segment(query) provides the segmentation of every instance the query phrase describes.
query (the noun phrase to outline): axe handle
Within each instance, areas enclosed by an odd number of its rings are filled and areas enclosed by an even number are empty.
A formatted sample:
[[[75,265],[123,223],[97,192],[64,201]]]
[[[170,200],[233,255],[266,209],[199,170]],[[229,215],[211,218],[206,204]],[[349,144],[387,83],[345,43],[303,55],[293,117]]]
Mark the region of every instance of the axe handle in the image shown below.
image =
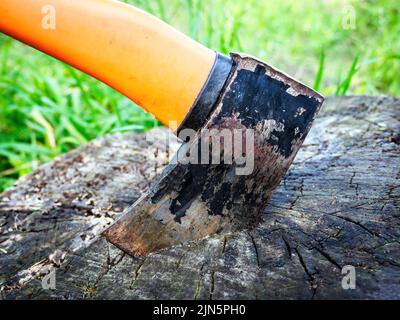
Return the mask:
[[[70,65],[102,81],[126,96],[152,114],[164,124],[174,129],[183,121],[207,80],[216,58],[216,53],[191,39],[160,20],[135,7],[118,1],[106,0],[10,0],[0,2],[0,31],[13,37]],[[169,124],[173,120],[177,124]]]

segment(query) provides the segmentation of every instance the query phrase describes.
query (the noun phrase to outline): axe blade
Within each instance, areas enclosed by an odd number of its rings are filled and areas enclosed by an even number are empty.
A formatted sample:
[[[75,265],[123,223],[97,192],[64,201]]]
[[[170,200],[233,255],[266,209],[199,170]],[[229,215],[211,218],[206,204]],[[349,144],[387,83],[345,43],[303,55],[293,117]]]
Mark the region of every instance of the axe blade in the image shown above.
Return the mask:
[[[173,161],[164,170],[161,176],[154,182],[149,191],[123,213],[120,219],[102,233],[108,241],[132,256],[142,256],[154,251],[202,238],[215,233],[228,232],[254,227],[261,221],[263,212],[273,192],[288,169],[305,138],[324,100],[322,96],[308,87],[265,63],[253,57],[235,53],[231,57],[231,63],[216,100],[209,109],[204,122],[191,127],[197,131],[191,139],[182,145]],[[210,132],[223,132],[232,132],[233,139],[227,143],[224,135],[217,156],[219,163],[181,163],[180,155],[194,152],[199,145],[212,150],[213,136]],[[227,161],[226,150],[232,141],[235,149],[235,132],[250,132],[253,139],[241,139],[241,143],[248,144],[241,149],[242,156],[246,159],[246,163],[239,163],[234,156],[232,162]],[[191,125],[187,121],[181,126],[179,134]],[[195,114],[200,111],[195,106],[191,112]],[[207,81],[212,84],[213,74]],[[207,160],[216,156],[214,151]],[[214,73],[220,73],[217,66]],[[231,153],[236,151],[229,148]],[[204,131],[209,132],[206,137]]]

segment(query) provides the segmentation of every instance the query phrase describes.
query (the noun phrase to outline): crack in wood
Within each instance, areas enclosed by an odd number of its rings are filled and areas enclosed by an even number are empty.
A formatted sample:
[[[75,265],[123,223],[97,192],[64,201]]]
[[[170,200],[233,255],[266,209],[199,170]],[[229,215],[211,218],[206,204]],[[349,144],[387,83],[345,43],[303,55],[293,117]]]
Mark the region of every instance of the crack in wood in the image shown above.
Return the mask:
[[[213,296],[215,288],[215,273],[216,272],[212,271],[210,273],[210,287],[209,296],[209,300],[213,300]]]
[[[249,235],[251,239],[252,245],[253,246],[256,258],[257,266],[260,267],[260,262],[259,255],[257,247],[255,240],[253,236],[249,231],[248,234]]]

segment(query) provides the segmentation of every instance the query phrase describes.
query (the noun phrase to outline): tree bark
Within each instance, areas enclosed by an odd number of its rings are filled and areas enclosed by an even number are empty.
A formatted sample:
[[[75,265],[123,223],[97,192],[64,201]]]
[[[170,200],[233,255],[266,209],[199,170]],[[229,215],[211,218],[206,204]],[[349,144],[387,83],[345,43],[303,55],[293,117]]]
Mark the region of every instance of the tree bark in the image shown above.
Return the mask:
[[[329,98],[288,173],[273,196],[260,225],[251,230],[213,236],[153,253],[143,258],[130,257],[101,238],[99,233],[140,196],[168,162],[168,153],[164,146],[166,129],[155,129],[146,134],[119,134],[101,138],[70,152],[19,180],[13,187],[0,195],[0,276],[1,298],[112,299],[170,298],[197,299],[303,299],[400,298],[400,99],[361,97]],[[355,288],[346,290],[342,287],[342,267],[352,265],[356,273]],[[54,289],[43,288],[42,280],[54,273],[56,282]]]

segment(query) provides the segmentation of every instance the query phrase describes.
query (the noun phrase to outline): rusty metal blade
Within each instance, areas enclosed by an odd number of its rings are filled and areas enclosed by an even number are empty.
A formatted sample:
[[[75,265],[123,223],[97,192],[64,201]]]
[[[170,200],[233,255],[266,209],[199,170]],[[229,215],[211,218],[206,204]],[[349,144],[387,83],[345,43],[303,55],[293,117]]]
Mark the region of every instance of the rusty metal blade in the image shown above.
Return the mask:
[[[129,254],[135,256],[145,255],[150,252],[207,236],[215,233],[228,232],[254,227],[261,221],[263,212],[273,192],[289,167],[306,136],[324,100],[321,95],[276,69],[253,57],[236,54],[231,54],[234,66],[222,92],[207,122],[187,143],[183,144],[175,159],[164,171],[148,192],[123,214],[121,218],[104,232],[106,239]],[[212,130],[216,132],[232,132],[233,140],[228,143],[224,137],[218,142],[222,146],[218,155],[219,163],[182,163],[179,156],[186,153],[197,154],[193,150],[200,145],[212,150],[215,134],[209,135]],[[231,164],[226,161],[224,152],[235,139],[236,132],[244,133],[240,136],[242,144],[247,146],[242,148],[241,153],[247,159],[252,159],[253,163],[240,163],[234,159]],[[252,132],[252,148],[247,148],[249,142],[247,132]],[[213,156],[212,151],[208,160]]]

